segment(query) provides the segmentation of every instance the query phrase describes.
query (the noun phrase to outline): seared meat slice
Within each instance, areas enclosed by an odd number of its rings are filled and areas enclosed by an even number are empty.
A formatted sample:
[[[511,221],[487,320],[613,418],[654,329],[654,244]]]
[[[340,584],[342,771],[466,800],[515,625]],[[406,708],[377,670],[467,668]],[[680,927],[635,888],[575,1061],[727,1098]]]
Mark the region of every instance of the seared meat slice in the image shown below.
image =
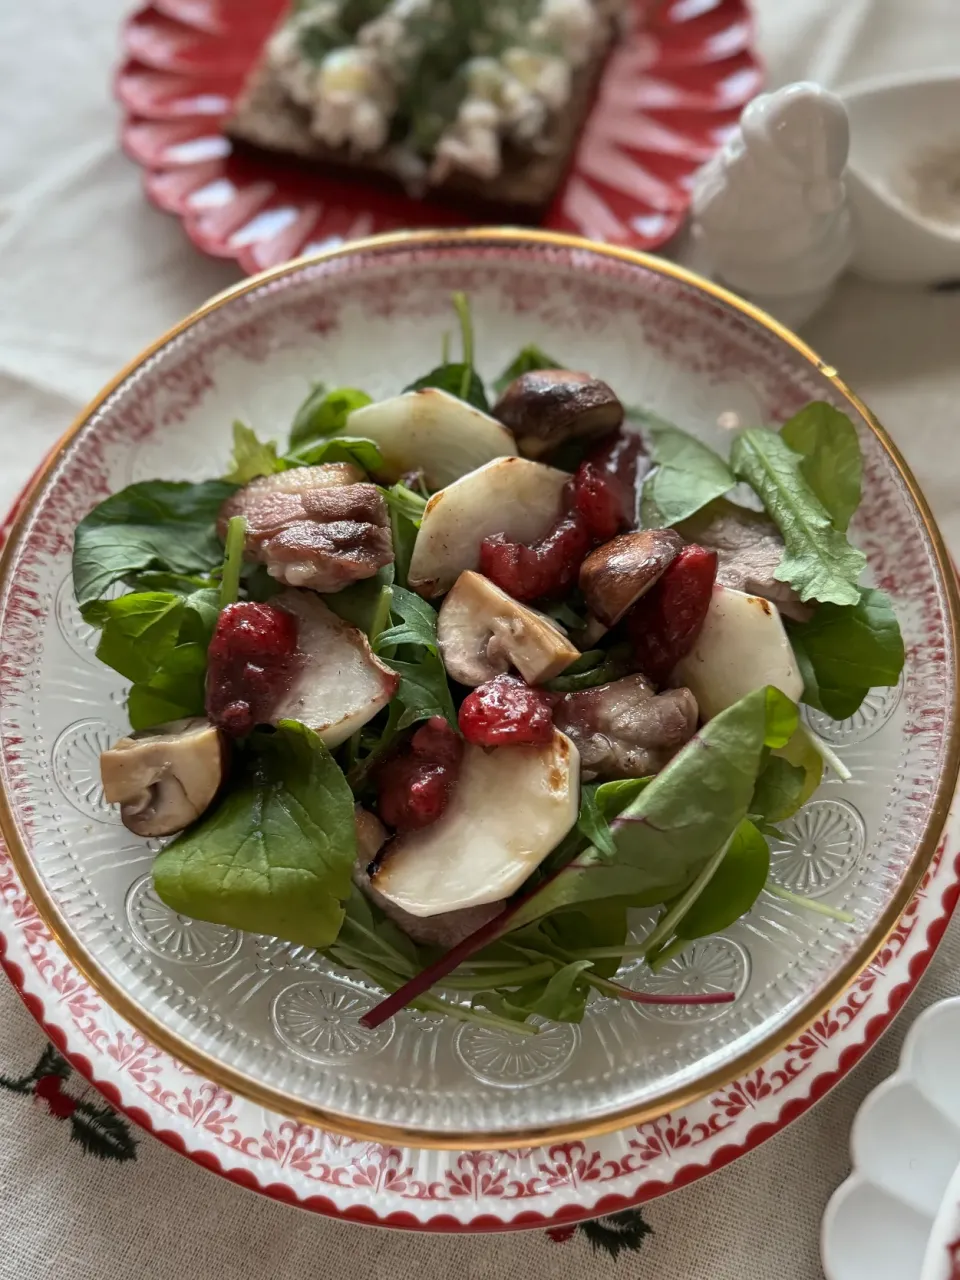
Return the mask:
[[[642,675],[635,675],[603,685],[563,696],[554,708],[554,724],[573,740],[580,753],[582,779],[587,780],[597,777],[605,779],[646,776],[657,773],[693,735],[697,728],[698,712],[696,700],[687,688],[672,689],[658,695]]]
[[[355,816],[357,847],[357,856],[352,875],[354,884],[383,911],[385,915],[415,942],[448,950],[501,913],[504,903],[498,902],[454,911],[430,917],[417,917],[390,901],[377,891],[371,883],[368,869],[388,838],[386,830],[376,816],[361,806],[355,805]]]
[[[225,502],[219,514],[218,529],[223,537],[230,517],[241,514],[248,521],[244,556],[265,564],[270,575],[291,586],[309,588],[332,593],[358,580],[373,576],[380,567],[394,560],[387,508],[382,495],[375,485],[361,482],[362,472],[349,464],[326,464],[321,466],[296,468],[252,481]]]
[[[776,525],[762,514],[720,499],[680,526],[680,532],[689,540],[716,551],[718,555],[717,583],[767,599],[776,605],[781,613],[798,621],[804,621],[812,617],[813,607],[801,601],[796,591],[788,584],[777,580],[774,574],[784,555],[784,544]]]

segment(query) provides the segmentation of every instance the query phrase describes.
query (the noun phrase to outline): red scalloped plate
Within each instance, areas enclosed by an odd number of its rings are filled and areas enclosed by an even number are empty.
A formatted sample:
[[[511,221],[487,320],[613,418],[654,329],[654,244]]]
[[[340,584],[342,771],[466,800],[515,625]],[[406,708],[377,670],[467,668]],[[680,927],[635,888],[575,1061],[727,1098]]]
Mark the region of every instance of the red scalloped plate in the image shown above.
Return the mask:
[[[437,202],[415,201],[362,182],[335,179],[318,169],[265,153],[236,150],[222,128],[264,42],[285,7],[284,0],[159,0],[138,10],[123,26],[123,61],[116,78],[116,94],[125,111],[122,138],[127,154],[144,168],[146,193],[157,206],[180,217],[191,240],[205,253],[235,260],[251,274],[339,240],[405,227],[437,227],[465,223],[464,214]],[[544,222],[547,227],[648,251],[664,244],[679,230],[688,209],[692,174],[719,147],[736,124],[743,106],[761,88],[762,70],[752,46],[752,24],[746,0],[664,0],[615,51],[605,71],[600,93],[585,127],[570,172]],[[650,10],[650,0],[633,0],[639,13]]]

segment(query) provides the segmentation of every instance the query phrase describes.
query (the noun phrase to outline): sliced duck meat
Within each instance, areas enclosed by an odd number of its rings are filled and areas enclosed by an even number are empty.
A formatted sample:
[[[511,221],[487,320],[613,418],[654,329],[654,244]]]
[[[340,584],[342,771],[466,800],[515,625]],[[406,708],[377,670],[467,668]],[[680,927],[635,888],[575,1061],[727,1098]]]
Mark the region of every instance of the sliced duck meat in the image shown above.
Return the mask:
[[[585,780],[642,777],[657,773],[695,733],[698,719],[697,702],[687,688],[672,689],[658,695],[642,675],[634,675],[598,687],[565,695],[557,701],[554,710],[554,724],[573,740],[579,750],[582,776]]]
[[[245,557],[264,563],[269,574],[287,585],[334,593],[355,581],[370,577],[394,559],[387,506],[378,487],[362,481],[362,472],[352,465],[341,463],[299,468],[256,479],[228,499],[219,512],[218,530],[223,537],[230,518],[240,514],[247,522]]]
[[[774,575],[785,554],[784,542],[775,524],[764,515],[721,499],[682,525],[681,530],[685,538],[718,552],[717,582],[727,587],[764,598],[775,604],[782,614],[798,621],[808,620],[813,615],[814,607],[801,601],[799,595],[789,584],[777,580]]]

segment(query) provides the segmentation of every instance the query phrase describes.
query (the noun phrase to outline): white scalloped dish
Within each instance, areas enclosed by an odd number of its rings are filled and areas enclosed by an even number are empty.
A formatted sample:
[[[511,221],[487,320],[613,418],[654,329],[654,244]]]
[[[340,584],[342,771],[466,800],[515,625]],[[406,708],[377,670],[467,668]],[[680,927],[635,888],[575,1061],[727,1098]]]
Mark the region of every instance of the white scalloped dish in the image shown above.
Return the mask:
[[[496,1147],[638,1123],[716,1090],[791,1040],[861,972],[903,909],[934,853],[957,773],[953,588],[942,543],[914,483],[866,412],[802,344],[750,309],[664,263],[540,233],[484,232],[387,238],[291,265],[224,294],[156,345],[94,405],[37,482],[4,554],[0,601],[3,833],[30,893],[74,962],[113,1007],[155,1042],[215,1082],[280,1112],[365,1136],[424,1145]],[[659,1007],[594,998],[581,1026],[547,1023],[535,1039],[406,1011],[370,1031],[359,1020],[379,999],[372,984],[301,947],[176,916],[155,897],[149,875],[154,848],[130,836],[103,800],[98,777],[99,752],[126,731],[124,683],[94,658],[94,639],[73,604],[70,576],[71,531],[94,503],[137,479],[209,477],[221,473],[232,419],[244,418],[272,435],[288,423],[312,375],[385,398],[419,374],[448,326],[451,289],[469,291],[484,374],[494,374],[530,341],[608,381],[626,403],[641,403],[726,451],[726,427],[779,422],[813,399],[829,400],[854,420],[864,456],[865,493],[850,534],[868,557],[868,580],[882,585],[894,601],[909,654],[901,685],[873,692],[849,722],[810,717],[853,774],[846,784],[831,778],[789,824],[772,860],[776,883],[850,913],[852,922],[810,914],[764,892],[751,913],[722,933],[693,943],[657,974],[628,963],[619,980],[651,992],[735,992],[733,1004]],[[641,935],[653,917],[638,912],[634,930]]]
[[[822,1232],[822,1253],[828,1280],[954,1280],[960,1272],[960,1094],[956,1066],[960,1052],[960,997],[935,1004],[921,1015],[906,1037],[898,1071],[870,1094],[857,1115],[851,1135],[852,1174],[833,1195],[825,1214]]]

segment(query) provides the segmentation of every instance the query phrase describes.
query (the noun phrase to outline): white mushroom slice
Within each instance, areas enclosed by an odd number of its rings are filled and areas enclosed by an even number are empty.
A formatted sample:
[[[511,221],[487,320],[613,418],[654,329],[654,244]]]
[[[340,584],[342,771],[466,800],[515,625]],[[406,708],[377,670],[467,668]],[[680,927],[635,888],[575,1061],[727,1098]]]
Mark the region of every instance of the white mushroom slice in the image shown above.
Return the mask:
[[[347,429],[350,435],[372,439],[379,447],[385,463],[378,473],[378,479],[391,483],[410,471],[422,471],[428,488],[439,489],[497,457],[517,455],[514,436],[498,421],[458,398],[436,387],[408,392],[355,410],[349,415]]]
[[[397,838],[386,850],[372,882],[378,893],[413,916],[428,917],[499,901],[515,892],[576,823],[579,803],[579,756],[571,740],[556,730],[550,743],[543,746],[504,746],[489,750],[469,744],[465,749],[459,778],[444,814],[432,825]]]
[[[218,793],[224,774],[225,746],[223,736],[206,718],[196,717],[169,722],[121,739],[101,754],[100,763],[104,797],[108,804],[119,804],[121,820],[128,829],[141,836],[164,836],[180,831],[201,816]]]
[[[441,656],[448,675],[462,684],[476,686],[514,667],[528,684],[539,684],[556,676],[580,656],[579,651],[549,618],[515,600],[481,574],[469,570],[463,572],[445,598],[438,617],[437,638]]]
[[[400,677],[373,654],[365,634],[338,618],[314,593],[289,590],[274,596],[271,602],[294,615],[298,621],[298,646],[301,662],[289,688],[280,696],[271,716],[273,722],[287,718],[298,720],[314,730],[330,749],[343,742],[387,704],[396,691]]]
[[[687,686],[696,698],[702,720],[708,720],[752,691],[771,684],[796,702],[803,693],[803,683],[794,654],[777,608],[764,598],[747,594],[718,584],[714,586],[705,620],[693,649],[674,668],[670,684]]]
[[[427,599],[447,592],[463,570],[478,568],[480,546],[484,539],[499,532],[512,541],[527,544],[540,540],[557,522],[563,510],[563,488],[571,478],[567,473],[520,457],[499,458],[467,474],[431,497],[425,509],[409,566],[409,586]]]

